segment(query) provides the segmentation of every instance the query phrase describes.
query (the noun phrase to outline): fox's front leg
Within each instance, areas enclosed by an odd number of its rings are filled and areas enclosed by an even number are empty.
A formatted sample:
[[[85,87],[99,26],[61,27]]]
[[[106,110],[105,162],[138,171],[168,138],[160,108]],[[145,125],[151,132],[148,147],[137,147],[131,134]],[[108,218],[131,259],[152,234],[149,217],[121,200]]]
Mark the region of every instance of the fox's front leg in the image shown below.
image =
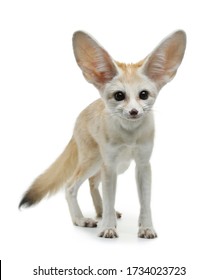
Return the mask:
[[[149,163],[145,165],[141,165],[137,164],[136,169],[136,177],[138,192],[140,204],[139,226],[139,228],[138,237],[143,238],[147,238],[149,239],[158,237],[153,227],[150,203],[151,197],[151,168],[150,163]]]
[[[116,231],[116,213],[114,207],[115,201],[116,187],[117,175],[115,171],[112,168],[103,166],[101,172],[102,183],[103,205],[103,214],[99,237],[110,238],[114,238],[118,237],[118,235]]]

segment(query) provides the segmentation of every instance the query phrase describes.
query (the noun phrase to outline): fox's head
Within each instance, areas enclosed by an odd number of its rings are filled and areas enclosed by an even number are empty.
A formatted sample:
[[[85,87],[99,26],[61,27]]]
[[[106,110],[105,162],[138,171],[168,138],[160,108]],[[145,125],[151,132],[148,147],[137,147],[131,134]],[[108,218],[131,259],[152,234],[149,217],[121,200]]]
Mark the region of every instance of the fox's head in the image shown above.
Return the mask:
[[[120,63],[112,59],[108,52],[94,40],[91,36],[81,31],[76,31],[73,37],[73,47],[76,60],[81,69],[86,80],[96,86],[107,108],[112,115],[131,121],[135,121],[143,118],[151,109],[155,101],[159,91],[164,85],[173,79],[182,60],[184,55],[186,44],[186,34],[182,31],[178,31],[165,38],[154,51],[143,60],[135,64],[128,64]]]

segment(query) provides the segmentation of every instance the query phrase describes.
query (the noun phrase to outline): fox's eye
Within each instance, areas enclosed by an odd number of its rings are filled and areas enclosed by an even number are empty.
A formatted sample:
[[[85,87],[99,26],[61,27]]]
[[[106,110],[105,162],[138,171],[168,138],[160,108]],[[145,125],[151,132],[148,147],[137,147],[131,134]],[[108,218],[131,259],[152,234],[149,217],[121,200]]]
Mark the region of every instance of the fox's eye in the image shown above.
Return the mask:
[[[149,92],[146,90],[144,90],[139,93],[139,98],[143,100],[144,100],[148,99],[149,95]]]
[[[114,99],[117,101],[121,101],[125,99],[125,93],[121,91],[118,91],[114,93]]]

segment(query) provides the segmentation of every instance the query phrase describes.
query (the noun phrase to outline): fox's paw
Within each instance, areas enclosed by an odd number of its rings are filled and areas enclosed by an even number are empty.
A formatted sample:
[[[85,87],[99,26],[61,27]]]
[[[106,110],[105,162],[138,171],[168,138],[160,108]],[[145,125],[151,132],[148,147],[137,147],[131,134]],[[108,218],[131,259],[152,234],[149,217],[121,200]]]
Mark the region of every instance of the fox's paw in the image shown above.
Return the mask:
[[[76,226],[85,227],[91,227],[89,228],[97,227],[97,221],[93,220],[95,219],[87,218],[78,218],[80,219],[76,219],[74,222],[74,223]]]
[[[118,236],[116,229],[112,228],[108,228],[106,229],[101,231],[98,236],[101,237],[108,238],[112,238],[110,239],[114,238],[117,238]]]
[[[117,211],[116,210],[116,215],[117,219],[120,219],[122,217],[122,213],[121,213]],[[101,212],[97,213],[96,219],[97,218],[102,218],[102,212]]]
[[[138,237],[140,238],[153,239],[157,237],[157,235],[154,229],[152,228],[145,228],[141,227],[140,229],[139,227]]]
[[[117,211],[116,212],[116,216],[119,220],[122,216],[122,213],[121,213]]]

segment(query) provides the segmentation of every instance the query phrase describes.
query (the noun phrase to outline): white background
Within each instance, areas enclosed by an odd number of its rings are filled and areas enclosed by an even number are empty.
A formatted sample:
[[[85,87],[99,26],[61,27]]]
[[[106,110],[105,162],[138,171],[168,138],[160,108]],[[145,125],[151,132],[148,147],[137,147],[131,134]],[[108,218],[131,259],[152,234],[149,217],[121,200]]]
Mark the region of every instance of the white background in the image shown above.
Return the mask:
[[[217,54],[216,26],[217,26],[215,1],[152,1],[101,1],[97,0],[85,1],[41,1],[1,1],[0,8],[0,129],[1,133],[0,158],[1,169],[0,192],[0,257],[2,261],[3,279],[78,279],[74,277],[34,276],[32,270],[38,266],[47,268],[56,266],[60,268],[83,267],[90,265],[94,268],[107,267],[126,270],[127,266],[187,266],[187,276],[166,277],[170,279],[215,279],[216,270],[217,230],[216,218],[217,208],[216,190],[217,186],[216,166],[217,150],[216,146],[217,140],[216,130],[217,114],[216,72]],[[63,191],[51,198],[30,209],[19,211],[17,206],[22,195],[34,178],[50,165],[65,147],[71,136],[74,123],[79,112],[87,105],[98,97],[97,91],[85,81],[74,59],[71,44],[71,37],[74,31],[80,29],[88,31],[104,46],[115,59],[126,62],[135,62],[145,57],[166,35],[179,28],[184,29],[188,37],[186,55],[175,79],[162,90],[155,106],[156,126],[156,140],[152,159],[153,179],[152,203],[154,224],[159,237],[154,240],[137,239],[137,223],[139,207],[137,197],[133,166],[123,175],[119,176],[116,207],[124,216],[118,223],[119,238],[115,240],[97,238],[97,229],[80,228],[72,226]],[[85,215],[93,217],[94,213],[87,183],[80,190],[79,199]],[[115,279],[127,279],[123,272]],[[144,276],[131,276],[132,279],[144,279]],[[159,276],[150,276],[151,279],[165,279]]]

